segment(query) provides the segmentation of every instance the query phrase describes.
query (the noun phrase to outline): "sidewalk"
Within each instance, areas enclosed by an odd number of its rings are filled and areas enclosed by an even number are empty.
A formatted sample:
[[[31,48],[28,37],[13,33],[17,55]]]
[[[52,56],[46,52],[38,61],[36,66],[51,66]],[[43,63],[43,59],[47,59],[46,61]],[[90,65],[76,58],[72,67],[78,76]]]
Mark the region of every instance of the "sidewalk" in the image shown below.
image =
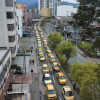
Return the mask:
[[[30,87],[31,96],[31,100],[40,100],[40,96],[39,83],[39,77],[38,70],[37,66],[38,68],[37,64],[37,60],[35,50],[36,52],[36,43],[34,45],[34,41],[37,42],[35,40],[35,36],[32,42],[33,47],[33,51],[30,57],[31,61],[32,60],[34,59],[35,63],[33,64],[32,62],[30,65],[30,69],[34,70],[33,71],[32,81],[32,85]]]

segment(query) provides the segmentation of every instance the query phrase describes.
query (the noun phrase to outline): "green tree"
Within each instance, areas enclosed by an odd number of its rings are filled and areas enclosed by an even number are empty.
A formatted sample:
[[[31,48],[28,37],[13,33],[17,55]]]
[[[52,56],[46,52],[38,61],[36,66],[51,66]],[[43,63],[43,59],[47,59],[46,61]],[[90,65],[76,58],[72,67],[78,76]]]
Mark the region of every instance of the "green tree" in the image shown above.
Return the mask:
[[[95,42],[93,43],[93,47],[99,49],[100,49],[100,37],[97,37]]]
[[[51,33],[48,37],[50,43],[53,49],[55,49],[60,42],[62,41],[62,37],[61,34],[60,34],[56,32],[57,33]]]
[[[41,24],[42,28],[47,22],[49,22],[51,17],[45,17],[41,20]]]
[[[98,65],[95,63],[93,63],[88,61],[83,64],[81,64],[77,62],[72,65],[71,73],[71,77],[73,81],[74,80],[80,88],[80,90],[79,88],[80,92],[79,95],[81,100],[99,100],[99,90],[100,92],[99,85],[99,80],[100,76],[99,78],[100,73],[99,75],[100,70],[99,65]]]
[[[78,10],[76,14],[73,14],[73,19],[74,17],[75,21],[73,25],[76,29],[76,27],[82,29],[83,29],[85,34],[92,35],[93,35],[93,29],[91,25],[91,23],[93,23],[96,19],[95,15],[96,13],[96,9],[95,11],[96,7],[96,4],[98,0],[76,0],[80,3],[79,4]]]
[[[68,61],[70,57],[76,56],[75,55],[75,53],[76,49],[74,48],[76,48],[74,44],[72,42],[68,41],[63,41],[65,42],[60,43],[56,49],[56,52],[59,54],[64,56],[65,54],[66,60],[67,61]]]

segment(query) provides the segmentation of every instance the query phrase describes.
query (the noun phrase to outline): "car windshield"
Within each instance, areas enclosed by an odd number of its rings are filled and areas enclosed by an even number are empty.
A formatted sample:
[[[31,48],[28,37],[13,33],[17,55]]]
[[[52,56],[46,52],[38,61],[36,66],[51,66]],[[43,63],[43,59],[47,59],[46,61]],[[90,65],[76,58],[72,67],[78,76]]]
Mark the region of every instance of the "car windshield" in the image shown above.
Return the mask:
[[[53,90],[48,90],[48,94],[55,94],[55,91]]]
[[[50,77],[45,77],[45,80],[50,80]]]
[[[47,53],[52,54],[52,52],[49,52]]]
[[[54,67],[59,67],[56,65],[54,65]]]
[[[44,70],[47,70],[49,68],[47,67],[43,67]]]
[[[73,96],[73,95],[72,91],[68,91],[66,92],[66,96],[70,97],[68,96]]]
[[[42,56],[41,54],[41,58],[44,58],[43,54]]]
[[[56,58],[52,57],[50,58],[53,60]]]
[[[60,76],[59,79],[65,79],[65,77],[64,76]]]

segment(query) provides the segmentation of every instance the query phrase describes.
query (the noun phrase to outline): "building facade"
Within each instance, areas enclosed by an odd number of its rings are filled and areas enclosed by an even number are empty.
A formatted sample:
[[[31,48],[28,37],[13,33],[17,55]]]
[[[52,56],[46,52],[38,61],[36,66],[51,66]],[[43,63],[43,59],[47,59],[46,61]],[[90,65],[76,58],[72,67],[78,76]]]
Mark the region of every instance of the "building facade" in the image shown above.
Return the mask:
[[[17,16],[17,20],[18,30],[19,39],[20,37],[21,39],[23,31],[22,20],[23,22],[22,10],[16,9]]]
[[[57,11],[57,7],[61,2],[61,0],[38,0],[38,9],[41,13],[41,8],[50,8],[51,10],[50,16],[51,15],[52,16],[56,16]]]
[[[1,12],[0,17],[0,48],[4,48],[9,49],[10,47],[11,51],[12,57],[15,57],[17,53],[18,49],[18,31],[16,17],[17,17],[16,14],[16,0],[1,0],[0,5],[0,14]]]
[[[0,49],[0,100],[4,100],[4,96],[6,92],[8,89],[9,85],[12,80],[12,75],[14,75],[10,73],[10,69],[11,63],[12,62],[11,59],[11,50],[9,49]]]
[[[16,8],[22,10],[23,20],[23,26],[25,26],[27,22],[27,6],[24,4],[25,5],[18,3],[16,4]]]
[[[70,5],[61,5],[57,6],[57,16],[64,16],[62,17],[72,16],[72,13],[76,13],[77,12],[77,8],[74,7]]]

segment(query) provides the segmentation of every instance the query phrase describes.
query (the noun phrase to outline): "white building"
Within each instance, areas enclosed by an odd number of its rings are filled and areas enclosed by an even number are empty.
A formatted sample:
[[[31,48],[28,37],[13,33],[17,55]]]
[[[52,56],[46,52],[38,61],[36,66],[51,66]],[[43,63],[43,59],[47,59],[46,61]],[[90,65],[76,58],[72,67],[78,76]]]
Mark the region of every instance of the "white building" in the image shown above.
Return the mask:
[[[11,49],[12,57],[15,57],[17,53],[18,49],[18,30],[16,18],[16,1],[14,0],[0,0],[0,48],[4,48],[8,49],[9,48]]]
[[[74,6],[68,5],[60,5],[58,6],[57,7],[57,16],[65,16],[63,17],[69,16],[73,16],[70,14],[75,13],[77,12],[77,8],[72,7]]]
[[[16,9],[17,16],[17,20],[18,30],[18,34],[20,38],[22,37],[23,29],[22,23],[23,19],[22,16],[23,18],[22,11],[23,10]]]
[[[51,16],[55,16],[57,12],[57,6],[60,4],[61,0],[38,0],[38,9],[40,12],[41,8],[51,8]]]

